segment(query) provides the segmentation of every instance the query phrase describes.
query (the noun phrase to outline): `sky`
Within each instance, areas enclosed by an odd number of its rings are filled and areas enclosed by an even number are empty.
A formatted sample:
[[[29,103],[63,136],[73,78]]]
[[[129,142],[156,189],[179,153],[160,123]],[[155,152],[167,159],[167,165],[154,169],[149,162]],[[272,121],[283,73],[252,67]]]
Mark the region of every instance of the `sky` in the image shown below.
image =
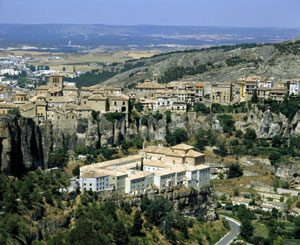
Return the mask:
[[[89,24],[133,25],[145,24],[152,25],[203,26],[224,26],[247,27],[293,27],[300,28],[300,0],[0,0],[0,23],[24,23],[29,24],[52,23]]]

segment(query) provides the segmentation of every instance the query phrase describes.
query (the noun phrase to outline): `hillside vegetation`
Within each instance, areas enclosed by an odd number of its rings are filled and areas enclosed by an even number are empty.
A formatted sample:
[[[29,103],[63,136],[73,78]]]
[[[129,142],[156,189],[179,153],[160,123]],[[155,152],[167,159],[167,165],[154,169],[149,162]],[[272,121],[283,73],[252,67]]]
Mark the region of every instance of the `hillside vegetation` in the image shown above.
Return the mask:
[[[299,41],[287,42],[277,44],[249,44],[227,45],[218,46],[205,49],[198,49],[171,52],[154,55],[153,57],[127,61],[126,64],[120,64],[117,70],[112,66],[105,67],[104,70],[114,70],[115,74],[111,78],[107,77],[103,80],[98,80],[95,73],[95,83],[99,83],[122,86],[123,87],[131,87],[138,82],[148,79],[152,79],[154,74],[158,74],[160,82],[167,82],[180,79],[199,81],[217,81],[234,80],[242,76],[246,76],[250,74],[255,74],[265,76],[278,76],[281,78],[292,78],[300,76],[300,71],[298,68],[300,64],[299,51]],[[86,81],[84,76],[81,78],[76,78],[76,81]]]
[[[200,244],[215,244],[229,229],[226,222],[222,219],[214,222],[204,222],[201,216],[196,219],[186,218],[173,208],[173,203],[162,197],[157,197],[153,200],[143,197],[139,208],[133,207],[126,200],[120,203],[111,201],[99,202],[97,193],[87,192],[80,195],[75,191],[71,193],[64,192],[69,184],[68,177],[62,172],[57,170],[53,171],[38,171],[28,173],[19,179],[0,175],[0,244],[83,244],[102,244],[174,244],[179,243]],[[166,239],[163,238],[163,220],[166,220]]]

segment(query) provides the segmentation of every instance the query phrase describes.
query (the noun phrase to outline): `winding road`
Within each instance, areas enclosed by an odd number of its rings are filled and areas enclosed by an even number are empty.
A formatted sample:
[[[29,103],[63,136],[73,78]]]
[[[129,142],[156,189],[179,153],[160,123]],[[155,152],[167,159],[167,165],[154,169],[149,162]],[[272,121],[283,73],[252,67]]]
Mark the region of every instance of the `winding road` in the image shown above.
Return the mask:
[[[235,237],[239,234],[240,230],[240,223],[239,223],[235,220],[231,218],[224,216],[223,217],[229,222],[231,230],[231,231],[226,234],[223,238],[216,243],[216,245],[226,245],[231,243]]]

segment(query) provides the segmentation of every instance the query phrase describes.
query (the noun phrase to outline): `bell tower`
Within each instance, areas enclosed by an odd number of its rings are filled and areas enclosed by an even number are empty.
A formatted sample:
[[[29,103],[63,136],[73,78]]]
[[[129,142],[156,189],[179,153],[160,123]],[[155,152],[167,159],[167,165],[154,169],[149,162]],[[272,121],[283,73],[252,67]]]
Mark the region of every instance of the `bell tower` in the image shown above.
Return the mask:
[[[57,74],[53,74],[55,75],[51,75],[50,78],[49,86],[54,87],[58,87],[63,88],[63,75]]]

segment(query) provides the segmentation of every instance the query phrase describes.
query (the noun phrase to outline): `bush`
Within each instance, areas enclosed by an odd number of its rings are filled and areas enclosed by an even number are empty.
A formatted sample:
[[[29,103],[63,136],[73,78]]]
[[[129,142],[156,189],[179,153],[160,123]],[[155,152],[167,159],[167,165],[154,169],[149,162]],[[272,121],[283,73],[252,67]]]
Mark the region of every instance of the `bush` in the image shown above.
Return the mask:
[[[116,121],[120,121],[121,119],[125,117],[125,113],[119,112],[109,112],[111,113],[106,113],[104,114],[106,119],[107,120],[113,123]]]
[[[141,124],[145,126],[148,126],[149,125],[150,117],[149,115],[143,115],[141,119]]]
[[[193,108],[195,112],[201,112],[205,114],[206,114],[210,113],[210,109],[207,107],[202,103],[194,103],[194,104]]]
[[[163,117],[163,115],[158,111],[156,111],[153,116],[153,118],[157,121],[162,119]]]
[[[242,170],[238,164],[234,163],[235,164],[231,164],[229,168],[228,174],[228,178],[234,178],[239,177],[243,175],[243,171]]]
[[[178,128],[172,133],[168,131],[167,130],[166,140],[168,144],[173,145],[179,144],[188,140],[188,133],[185,129],[181,128]]]
[[[220,115],[218,116],[218,120],[219,120],[223,128],[223,130],[226,134],[227,133],[231,134],[234,129],[235,131],[235,127],[234,125],[235,123],[231,115],[229,115],[223,114],[225,115]]]
[[[73,176],[79,177],[80,173],[80,167],[78,164],[72,171]]]
[[[278,151],[272,151],[269,156],[269,160],[270,160],[272,165],[276,165],[276,163],[278,163],[280,161],[281,155]]]
[[[171,121],[171,111],[167,110],[165,113],[166,117],[166,121],[168,125]]]
[[[139,102],[135,102],[134,105],[135,109],[139,112],[142,112],[143,110],[143,104],[142,103],[138,101]]]

